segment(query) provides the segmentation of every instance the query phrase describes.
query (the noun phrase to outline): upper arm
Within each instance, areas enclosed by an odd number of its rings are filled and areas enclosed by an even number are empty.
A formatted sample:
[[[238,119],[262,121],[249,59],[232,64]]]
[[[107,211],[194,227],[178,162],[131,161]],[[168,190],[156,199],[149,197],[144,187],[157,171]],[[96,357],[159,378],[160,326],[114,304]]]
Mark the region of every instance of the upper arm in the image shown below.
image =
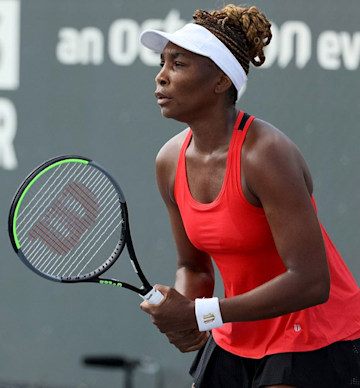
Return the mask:
[[[304,281],[318,279],[328,282],[328,271],[326,255],[322,234],[318,220],[311,198],[312,183],[305,161],[297,148],[289,139],[274,128],[266,128],[266,123],[258,123],[253,135],[248,142],[244,159],[244,169],[246,173],[246,183],[251,191],[259,200],[267,218],[277,249],[288,271],[294,271],[302,275]]]

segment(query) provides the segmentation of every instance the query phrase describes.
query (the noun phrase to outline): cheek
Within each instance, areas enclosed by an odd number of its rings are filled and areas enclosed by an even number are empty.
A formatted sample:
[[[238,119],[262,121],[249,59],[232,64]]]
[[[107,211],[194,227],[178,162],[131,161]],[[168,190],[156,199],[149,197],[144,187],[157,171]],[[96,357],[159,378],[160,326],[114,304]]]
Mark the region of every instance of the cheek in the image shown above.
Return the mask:
[[[186,82],[179,82],[177,90],[178,92],[178,96],[183,100],[187,100],[190,96],[192,100],[202,101],[200,100],[208,100],[213,93],[213,83],[209,82],[209,79],[205,79],[204,77],[197,77],[196,79],[190,80]]]

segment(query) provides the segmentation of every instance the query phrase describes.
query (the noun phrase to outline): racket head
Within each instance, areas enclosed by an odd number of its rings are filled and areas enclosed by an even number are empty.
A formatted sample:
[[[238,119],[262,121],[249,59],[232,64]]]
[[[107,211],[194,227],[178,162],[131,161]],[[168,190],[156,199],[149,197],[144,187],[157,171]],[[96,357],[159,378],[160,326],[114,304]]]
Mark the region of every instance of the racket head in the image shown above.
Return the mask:
[[[91,159],[75,155],[67,155],[54,158],[42,164],[29,174],[16,192],[10,208],[8,226],[9,235],[13,248],[25,265],[39,275],[50,280],[61,282],[69,282],[90,281],[97,278],[114,264],[124,248],[128,231],[128,217],[124,195],[120,187],[108,172]]]

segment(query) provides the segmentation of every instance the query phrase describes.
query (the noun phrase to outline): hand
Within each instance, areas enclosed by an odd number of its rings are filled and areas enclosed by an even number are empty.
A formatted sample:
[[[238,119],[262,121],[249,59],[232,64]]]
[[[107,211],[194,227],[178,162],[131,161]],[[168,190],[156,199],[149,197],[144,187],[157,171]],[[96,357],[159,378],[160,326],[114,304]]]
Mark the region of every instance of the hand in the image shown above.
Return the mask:
[[[170,332],[166,334],[167,337],[170,343],[172,344],[183,353],[198,350],[202,348],[206,343],[210,335],[209,332],[201,332],[196,329],[190,329],[190,330],[175,332]]]
[[[141,303],[140,308],[151,316],[152,321],[158,328],[161,332],[167,334],[172,332],[176,332],[197,329],[197,324],[195,314],[195,302],[183,296],[173,288],[166,286],[157,285],[154,287],[164,295],[164,299],[158,304],[152,305],[145,301]]]

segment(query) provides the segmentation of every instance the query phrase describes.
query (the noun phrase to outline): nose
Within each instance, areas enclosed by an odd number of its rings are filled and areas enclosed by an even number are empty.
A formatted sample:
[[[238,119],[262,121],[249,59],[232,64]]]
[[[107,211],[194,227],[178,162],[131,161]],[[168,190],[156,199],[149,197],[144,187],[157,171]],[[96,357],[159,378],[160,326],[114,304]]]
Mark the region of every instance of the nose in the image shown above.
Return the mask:
[[[156,83],[162,86],[166,85],[168,82],[168,78],[166,72],[165,66],[164,65],[156,76],[155,79]]]

